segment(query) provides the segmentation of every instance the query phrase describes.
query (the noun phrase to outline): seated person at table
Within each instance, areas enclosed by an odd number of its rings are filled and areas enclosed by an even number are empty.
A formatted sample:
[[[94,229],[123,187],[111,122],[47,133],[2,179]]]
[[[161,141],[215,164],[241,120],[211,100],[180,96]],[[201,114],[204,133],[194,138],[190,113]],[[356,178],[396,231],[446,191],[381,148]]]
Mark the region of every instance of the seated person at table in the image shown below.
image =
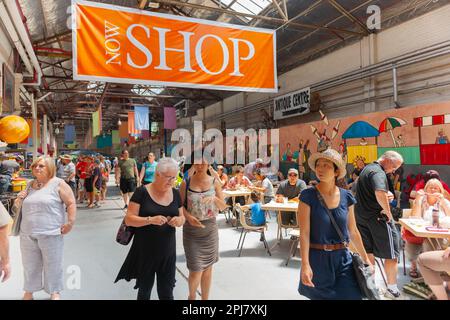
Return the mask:
[[[259,192],[255,191],[252,191],[251,196],[250,196],[253,203],[248,205],[242,206],[242,209],[250,209],[251,211],[251,216],[245,216],[246,222],[249,226],[262,226],[266,223],[264,210],[261,209],[260,197]]]
[[[435,170],[429,170],[424,174],[423,179],[420,180],[415,184],[413,189],[410,194],[410,199],[414,200],[416,197],[417,192],[424,189],[425,184],[431,179],[436,179],[440,181],[441,182],[444,189],[444,197],[448,200],[450,200],[450,189],[448,185],[440,179],[440,177],[439,173]]]
[[[443,194],[444,190],[440,181],[436,179],[430,179],[425,186],[424,190],[419,191],[414,202],[411,214],[411,218],[422,218],[427,221],[431,226],[432,222],[432,215],[433,209],[438,209],[440,220],[446,216],[450,216],[450,201],[444,198]],[[411,263],[410,276],[414,278],[418,277],[416,261],[420,253],[433,250],[430,244],[423,238],[417,237],[407,230],[403,228],[402,235],[406,243],[405,248],[406,254]],[[444,239],[439,239],[440,245],[444,245]]]
[[[255,173],[257,181],[257,185],[255,186],[250,186],[249,188],[256,191],[265,193],[264,194],[264,203],[268,203],[274,199],[274,194],[272,182],[268,179],[264,170],[258,169],[257,169],[256,173]]]
[[[299,174],[297,169],[291,168],[288,172],[288,179],[282,182],[279,187],[276,193],[277,202],[281,202],[283,197],[287,197],[289,200],[298,198],[302,190],[306,189],[307,187],[306,183],[303,180],[299,179]],[[283,225],[297,225],[296,216],[296,212],[281,212],[281,219]]]
[[[448,300],[448,295],[447,290],[450,290],[450,282],[447,281],[446,286],[442,275],[449,274],[450,276],[450,246],[445,250],[435,251],[423,253],[419,256],[418,260],[418,264],[423,276],[425,282],[431,289],[438,300]]]
[[[217,173],[219,177],[222,188],[223,189],[227,186],[228,182],[228,177],[223,166],[222,165],[218,165],[217,168]]]
[[[235,190],[241,187],[245,187],[247,188],[253,185],[251,181],[245,176],[244,175],[244,169],[242,166],[238,166],[236,170],[236,175],[232,178],[230,179],[228,183],[227,190]],[[239,196],[235,197],[235,203],[240,203],[241,205],[245,205],[245,197],[243,196]],[[232,198],[230,197],[227,201],[227,205],[232,205]]]

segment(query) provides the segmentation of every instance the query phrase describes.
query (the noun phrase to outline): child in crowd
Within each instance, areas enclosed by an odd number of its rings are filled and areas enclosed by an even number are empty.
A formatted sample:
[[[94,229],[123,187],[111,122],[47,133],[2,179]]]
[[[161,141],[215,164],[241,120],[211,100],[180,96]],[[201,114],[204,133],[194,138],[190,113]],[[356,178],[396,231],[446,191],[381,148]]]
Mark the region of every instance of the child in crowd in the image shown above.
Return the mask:
[[[246,223],[250,226],[262,226],[266,223],[264,210],[261,209],[260,197],[260,193],[256,191],[252,191],[250,196],[253,203],[248,205],[242,206],[242,209],[250,209],[251,211],[251,216],[246,216]]]

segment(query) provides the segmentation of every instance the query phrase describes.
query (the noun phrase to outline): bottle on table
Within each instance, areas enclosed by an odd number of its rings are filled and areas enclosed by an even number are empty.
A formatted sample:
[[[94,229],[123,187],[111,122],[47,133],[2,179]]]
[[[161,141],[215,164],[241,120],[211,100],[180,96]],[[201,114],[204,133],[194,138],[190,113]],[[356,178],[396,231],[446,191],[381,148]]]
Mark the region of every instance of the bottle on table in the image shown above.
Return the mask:
[[[432,211],[432,223],[433,227],[439,228],[439,211],[435,206]]]

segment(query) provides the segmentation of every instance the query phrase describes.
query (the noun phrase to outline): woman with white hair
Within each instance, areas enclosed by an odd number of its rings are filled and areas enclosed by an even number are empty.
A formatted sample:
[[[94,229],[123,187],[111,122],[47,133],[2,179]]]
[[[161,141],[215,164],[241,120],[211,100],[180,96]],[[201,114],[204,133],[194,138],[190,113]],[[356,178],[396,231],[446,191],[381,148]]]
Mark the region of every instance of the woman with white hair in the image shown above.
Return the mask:
[[[185,221],[182,208],[182,203],[179,191],[172,187],[178,172],[178,165],[176,161],[170,158],[162,158],[158,163],[155,171],[154,182],[140,187],[136,190],[131,199],[125,219],[125,223],[129,226],[135,227],[135,233],[132,245],[129,252],[115,281],[136,279],[135,289],[138,289],[137,300],[149,300],[156,275],[158,296],[160,300],[173,300],[173,290],[175,286],[176,243],[175,228],[183,225]]]
[[[53,158],[41,156],[31,164],[32,173],[35,179],[29,183],[26,190],[19,192],[16,205],[20,205],[22,201],[22,220],[20,226],[20,243],[25,282],[23,300],[33,300],[33,292],[44,290],[51,295],[51,300],[59,300],[61,292],[64,286],[63,281],[64,277],[63,264],[63,247],[64,243],[63,236],[70,232],[75,221],[76,213],[76,204],[74,195],[69,185],[62,179],[55,177],[56,168]]]
[[[431,226],[432,222],[432,217],[433,211],[437,211],[440,219],[450,215],[450,201],[444,198],[444,189],[442,183],[437,179],[432,178],[427,182],[423,190],[418,191],[413,206],[411,214],[411,218],[421,218],[427,221]],[[405,251],[407,256],[411,263],[409,275],[413,278],[419,277],[416,261],[421,252],[432,251],[433,249],[431,244],[423,238],[417,237],[407,230],[403,228],[402,235],[405,241]],[[444,239],[438,239],[443,244]]]

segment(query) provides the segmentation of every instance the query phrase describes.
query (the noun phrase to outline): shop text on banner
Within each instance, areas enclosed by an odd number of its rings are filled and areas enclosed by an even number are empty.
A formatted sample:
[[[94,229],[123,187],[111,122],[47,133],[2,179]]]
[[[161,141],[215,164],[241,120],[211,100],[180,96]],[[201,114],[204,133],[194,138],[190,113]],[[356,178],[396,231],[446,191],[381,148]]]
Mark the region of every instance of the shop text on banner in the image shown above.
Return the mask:
[[[274,120],[282,119],[295,116],[306,114],[310,112],[310,88],[305,88],[300,90],[278,97],[274,99]]]
[[[275,30],[263,29],[151,12],[105,4],[77,0],[73,0],[72,14],[76,17],[72,32],[73,42],[73,61],[74,79],[81,80],[123,83],[164,85],[181,87],[260,92],[277,92],[276,41]]]

